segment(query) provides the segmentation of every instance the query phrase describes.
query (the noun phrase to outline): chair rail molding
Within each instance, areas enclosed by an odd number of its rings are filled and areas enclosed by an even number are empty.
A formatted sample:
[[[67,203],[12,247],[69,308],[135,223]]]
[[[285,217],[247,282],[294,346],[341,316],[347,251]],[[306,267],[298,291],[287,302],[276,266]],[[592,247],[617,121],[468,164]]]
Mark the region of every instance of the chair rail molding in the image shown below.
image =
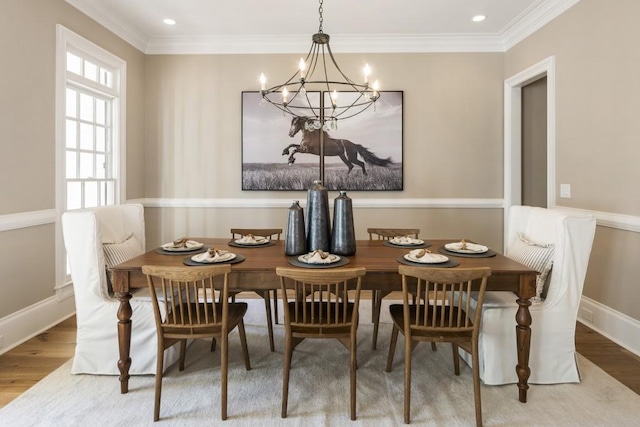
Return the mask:
[[[583,214],[588,214],[595,217],[597,225],[632,232],[640,232],[640,216],[637,216],[622,214],[590,210],[555,205],[553,208],[556,208]]]
[[[48,209],[44,210],[32,211],[0,215],[0,232],[35,226],[53,223],[55,223],[57,218],[57,213],[55,209]]]
[[[291,204],[291,198],[258,199],[232,198],[142,198],[138,199],[127,200],[127,203],[139,203],[149,208],[234,208],[245,209],[268,208],[288,208]],[[484,198],[416,198],[392,199],[382,198],[360,199],[355,198],[353,202],[354,207],[361,208],[439,208],[476,209],[480,208],[487,209],[503,209],[503,199]]]

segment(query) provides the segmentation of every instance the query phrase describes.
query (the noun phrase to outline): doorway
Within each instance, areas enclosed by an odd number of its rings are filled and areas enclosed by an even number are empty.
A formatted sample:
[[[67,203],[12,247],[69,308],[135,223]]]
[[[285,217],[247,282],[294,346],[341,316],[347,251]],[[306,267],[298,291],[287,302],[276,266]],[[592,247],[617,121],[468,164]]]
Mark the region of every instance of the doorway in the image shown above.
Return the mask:
[[[534,206],[547,208],[547,121],[547,78],[545,76],[522,87],[522,117],[521,162],[522,180],[521,185],[522,205]]]
[[[546,206],[550,208],[555,207],[555,57],[552,56],[505,80],[504,103],[504,218],[505,240],[510,206],[523,204],[522,125],[523,127],[522,108],[523,87],[546,77]]]

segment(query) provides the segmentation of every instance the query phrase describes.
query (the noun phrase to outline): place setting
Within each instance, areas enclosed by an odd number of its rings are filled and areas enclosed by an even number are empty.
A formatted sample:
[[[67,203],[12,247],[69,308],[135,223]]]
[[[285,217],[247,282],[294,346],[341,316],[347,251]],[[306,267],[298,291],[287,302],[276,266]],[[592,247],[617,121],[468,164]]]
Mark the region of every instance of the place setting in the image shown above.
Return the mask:
[[[405,265],[429,267],[446,268],[455,267],[461,264],[459,261],[437,253],[433,253],[427,249],[422,248],[420,249],[413,249],[408,253],[397,258],[397,261]]]
[[[346,257],[342,257],[338,255],[332,254],[319,249],[302,255],[289,257],[288,260],[289,264],[299,267],[308,268],[331,268],[343,266],[349,264],[350,260]]]
[[[431,246],[431,244],[424,241],[424,240],[411,237],[412,236],[397,236],[384,241],[383,245],[385,246],[399,248],[405,248],[409,247],[416,248],[427,248]]]
[[[203,252],[184,258],[183,263],[189,266],[198,266],[216,264],[233,264],[241,262],[246,259],[243,255],[234,253],[226,250],[215,248],[211,248]]]
[[[189,239],[190,238],[180,238],[171,242],[163,244],[154,251],[159,254],[168,255],[184,255],[184,253],[197,253],[205,251],[209,248],[204,245],[204,243]]]
[[[494,257],[497,253],[486,246],[466,241],[464,238],[461,241],[448,243],[438,249],[439,252],[445,255],[449,255],[459,257],[480,258]]]
[[[255,236],[251,234],[247,234],[237,239],[233,239],[228,242],[228,245],[233,247],[252,248],[268,247],[276,244],[276,242],[263,236]]]

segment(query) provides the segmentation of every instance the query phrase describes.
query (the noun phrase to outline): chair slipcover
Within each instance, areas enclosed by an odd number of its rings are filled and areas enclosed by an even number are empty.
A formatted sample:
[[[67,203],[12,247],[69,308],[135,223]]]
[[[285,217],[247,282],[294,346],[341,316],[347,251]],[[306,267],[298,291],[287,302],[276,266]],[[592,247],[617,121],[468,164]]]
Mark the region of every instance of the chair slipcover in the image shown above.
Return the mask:
[[[575,352],[575,327],[580,300],[595,232],[596,222],[593,216],[552,209],[524,206],[514,206],[510,208],[508,228],[506,256],[509,256],[509,249],[520,233],[536,243],[554,243],[555,250],[546,299],[529,307],[532,319],[529,366],[531,371],[528,383],[545,384],[579,382],[580,378]],[[480,374],[485,384],[492,385],[518,383],[515,369],[517,362],[515,319],[517,309],[516,294],[509,292],[486,292],[479,340]]]
[[[118,300],[108,295],[103,243],[120,243],[132,234],[141,245],[140,254],[145,250],[145,232],[144,213],[142,205],[130,204],[65,212],[62,217],[62,225],[65,245],[71,270],[76,308],[77,330],[77,343],[71,372],[75,374],[93,374],[120,375],[117,365],[119,358],[118,343],[117,312],[120,304]],[[153,310],[148,290],[136,292],[130,301],[132,312],[131,354],[132,362],[129,373],[133,375],[148,374],[155,374],[156,366],[157,338]],[[169,366],[179,359],[179,349],[171,348],[165,352],[165,366]]]

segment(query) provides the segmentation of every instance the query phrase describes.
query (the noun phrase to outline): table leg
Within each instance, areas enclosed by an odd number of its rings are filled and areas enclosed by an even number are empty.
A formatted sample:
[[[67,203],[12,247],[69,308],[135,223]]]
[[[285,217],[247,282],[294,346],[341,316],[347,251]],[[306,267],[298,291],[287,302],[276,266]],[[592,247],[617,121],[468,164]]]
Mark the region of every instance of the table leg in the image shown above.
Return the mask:
[[[121,395],[128,392],[129,371],[131,364],[130,352],[131,336],[131,321],[132,311],[130,303],[131,295],[129,292],[116,292],[116,296],[120,302],[120,306],[117,313],[118,323],[118,332],[119,354],[118,368],[120,372],[119,380],[121,384]]]
[[[530,327],[532,320],[529,308],[531,302],[525,298],[517,298],[518,309],[516,316],[516,323],[517,321],[516,332],[518,363],[516,367],[516,372],[518,377],[519,401],[525,403],[527,399],[528,381],[530,374],[529,361],[530,347],[531,331]]]

